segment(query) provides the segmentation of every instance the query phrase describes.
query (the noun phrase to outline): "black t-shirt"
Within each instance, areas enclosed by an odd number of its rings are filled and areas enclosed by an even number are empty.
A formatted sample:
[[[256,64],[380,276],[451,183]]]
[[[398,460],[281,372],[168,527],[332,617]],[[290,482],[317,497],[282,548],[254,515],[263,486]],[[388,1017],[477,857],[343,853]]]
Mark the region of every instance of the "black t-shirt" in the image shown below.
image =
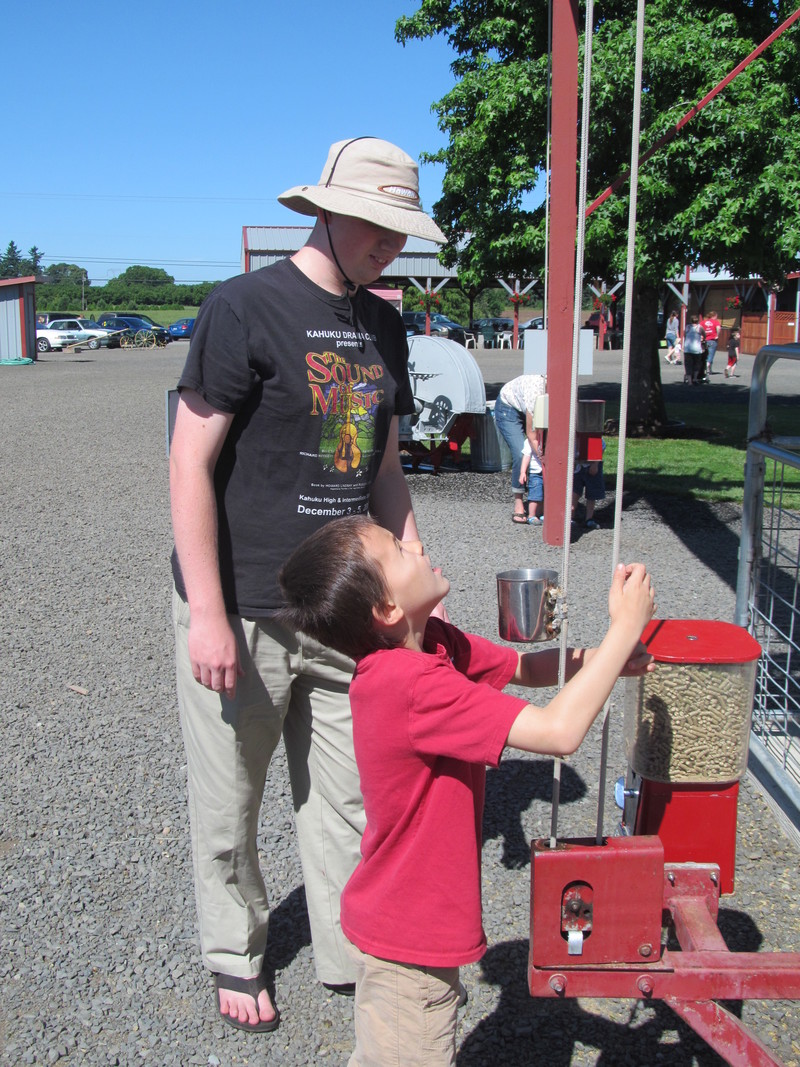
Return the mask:
[[[352,298],[335,296],[318,287],[288,259],[221,284],[203,303],[194,326],[189,355],[177,387],[194,389],[211,407],[235,415],[214,471],[218,513],[220,570],[227,611],[244,616],[265,616],[282,604],[276,572],[298,542],[333,518],[368,511],[370,491],[382,459],[392,416],[413,413],[414,406],[407,370],[407,343],[400,315],[385,301],[360,287]],[[174,552],[172,569],[179,594],[186,595]]]

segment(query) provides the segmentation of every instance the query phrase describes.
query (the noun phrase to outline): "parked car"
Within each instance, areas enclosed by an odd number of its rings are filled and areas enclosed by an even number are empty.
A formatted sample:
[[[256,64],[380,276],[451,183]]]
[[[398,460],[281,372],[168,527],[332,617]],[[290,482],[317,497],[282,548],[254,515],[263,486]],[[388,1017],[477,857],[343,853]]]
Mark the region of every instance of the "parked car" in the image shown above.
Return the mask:
[[[51,350],[61,350],[66,347],[80,343],[81,337],[81,330],[67,330],[53,329],[51,323],[44,327],[40,326],[36,328],[36,346],[38,352],[45,353]]]
[[[139,316],[118,315],[102,315],[97,318],[100,325],[116,331],[131,331],[134,335],[142,332],[149,333],[154,336],[158,344],[164,345],[171,339],[168,330],[150,320],[146,320]]]
[[[82,312],[76,311],[44,312],[37,311],[37,328],[48,326],[54,321],[66,318],[75,319],[83,317]]]
[[[93,320],[82,318],[61,318],[48,322],[48,328],[58,330],[77,331],[81,334],[80,341],[85,341],[88,348],[95,350],[102,346],[109,347],[120,347],[120,334],[106,327],[101,326]]]
[[[472,321],[471,328],[473,332],[483,334],[486,329],[491,330],[495,333],[507,331],[513,329],[513,319],[505,317],[486,317]]]
[[[525,322],[520,324],[520,330],[526,330],[531,329],[540,330],[544,329],[544,320],[542,316],[536,316]]]
[[[430,332],[432,336],[444,336],[464,346],[466,342],[466,332],[464,327],[438,312],[430,312]],[[402,315],[406,328],[407,334],[424,334],[426,327],[426,312],[404,311]]]
[[[513,331],[513,319],[505,317],[485,317],[473,321],[471,328],[476,337],[482,337],[484,347],[489,348],[495,347],[498,343],[498,334]]]
[[[601,310],[594,310],[588,317],[584,323],[584,328],[591,328],[596,332],[598,331],[601,318],[605,317],[607,328],[611,328],[608,325],[608,313]]]
[[[173,339],[190,339],[193,328],[195,322],[195,318],[182,318],[171,324],[168,328],[169,333]]]
[[[103,314],[97,317],[97,321],[102,323],[104,318],[116,317],[127,318],[133,317],[143,321],[153,327],[160,329],[165,329],[149,316],[143,313],[136,311],[111,311]]]

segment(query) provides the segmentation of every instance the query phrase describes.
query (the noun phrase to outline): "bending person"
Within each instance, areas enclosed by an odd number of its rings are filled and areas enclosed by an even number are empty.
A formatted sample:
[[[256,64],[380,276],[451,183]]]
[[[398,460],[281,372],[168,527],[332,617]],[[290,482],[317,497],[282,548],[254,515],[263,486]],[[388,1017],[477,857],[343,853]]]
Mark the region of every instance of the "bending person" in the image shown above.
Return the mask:
[[[534,458],[541,463],[542,449],[540,437],[533,428],[533,411],[536,399],[545,394],[545,378],[541,375],[522,375],[505,384],[501,389],[494,408],[495,419],[498,430],[510,448],[512,457],[511,486],[514,502],[512,521],[521,524],[528,523],[528,514],[523,496],[525,487],[520,477],[524,443],[527,438]],[[538,509],[534,506],[533,517],[539,518]]]

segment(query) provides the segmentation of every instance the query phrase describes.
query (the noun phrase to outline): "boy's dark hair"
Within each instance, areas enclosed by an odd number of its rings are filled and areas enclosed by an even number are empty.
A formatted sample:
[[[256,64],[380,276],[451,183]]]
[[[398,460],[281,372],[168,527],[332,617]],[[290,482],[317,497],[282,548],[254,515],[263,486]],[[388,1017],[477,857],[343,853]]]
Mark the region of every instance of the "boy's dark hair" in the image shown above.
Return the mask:
[[[378,563],[369,557],[361,537],[377,523],[367,515],[355,515],[333,520],[304,540],[286,561],[279,572],[279,581],[286,603],[277,618],[289,628],[302,631],[325,645],[356,659],[378,649],[395,647],[389,637],[376,628],[372,609],[387,604],[389,594],[384,575]]]

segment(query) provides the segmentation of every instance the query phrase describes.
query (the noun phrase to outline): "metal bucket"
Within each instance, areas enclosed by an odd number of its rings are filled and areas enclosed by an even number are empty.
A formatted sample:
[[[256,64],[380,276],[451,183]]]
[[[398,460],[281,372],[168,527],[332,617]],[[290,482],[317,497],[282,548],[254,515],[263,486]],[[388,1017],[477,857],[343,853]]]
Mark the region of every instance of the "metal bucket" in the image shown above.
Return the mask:
[[[558,574],[556,570],[523,568],[497,573],[497,588],[500,638],[514,642],[529,642],[549,640],[557,636],[560,628],[556,622],[554,612],[557,594]]]

